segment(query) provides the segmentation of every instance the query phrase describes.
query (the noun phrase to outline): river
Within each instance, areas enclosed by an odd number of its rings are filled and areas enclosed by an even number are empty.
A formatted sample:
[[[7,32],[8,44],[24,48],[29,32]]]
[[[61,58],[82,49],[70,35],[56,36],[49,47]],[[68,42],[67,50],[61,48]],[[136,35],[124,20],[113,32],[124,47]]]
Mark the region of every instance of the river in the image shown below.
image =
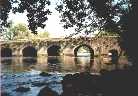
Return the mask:
[[[1,71],[1,78],[0,82],[1,86],[1,91],[6,93],[10,96],[37,96],[37,95],[41,88],[45,87],[43,86],[45,85],[49,87],[53,90],[60,94],[62,93],[62,88],[61,81],[63,77],[64,76],[69,73],[83,72],[88,71],[94,74],[99,74],[99,73],[101,69],[109,70],[113,70],[117,67],[115,66],[117,65],[108,63],[104,64],[103,60],[102,60],[97,57],[94,58],[94,60],[91,60],[89,56],[74,57],[70,56],[54,56],[49,57],[39,56],[41,57],[33,58],[17,57],[13,57],[1,58],[1,65],[0,63]],[[18,92],[17,93],[16,88],[20,86],[30,87],[30,91],[24,92]],[[45,76],[45,77],[38,75],[42,72],[46,72],[52,75],[49,76]],[[126,64],[119,64],[118,68],[122,68],[123,69]],[[125,62],[123,60],[121,61],[120,59],[120,62]]]

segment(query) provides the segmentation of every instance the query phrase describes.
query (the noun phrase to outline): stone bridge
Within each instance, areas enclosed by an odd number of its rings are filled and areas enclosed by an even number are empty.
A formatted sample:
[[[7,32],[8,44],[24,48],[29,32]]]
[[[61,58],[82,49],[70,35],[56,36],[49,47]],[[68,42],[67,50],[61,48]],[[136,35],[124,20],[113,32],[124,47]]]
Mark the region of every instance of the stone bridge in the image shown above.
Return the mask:
[[[118,37],[97,37],[87,38],[82,37],[78,38],[74,38],[66,39],[60,38],[48,39],[26,40],[8,41],[1,41],[1,57],[19,56],[30,57],[35,57],[40,55],[49,56],[69,55],[73,56],[77,56],[77,52],[79,49],[80,48],[84,46],[88,48],[92,56],[100,54],[108,54],[109,50],[113,50],[112,49],[119,51],[117,52],[120,53],[121,49],[118,43]]]

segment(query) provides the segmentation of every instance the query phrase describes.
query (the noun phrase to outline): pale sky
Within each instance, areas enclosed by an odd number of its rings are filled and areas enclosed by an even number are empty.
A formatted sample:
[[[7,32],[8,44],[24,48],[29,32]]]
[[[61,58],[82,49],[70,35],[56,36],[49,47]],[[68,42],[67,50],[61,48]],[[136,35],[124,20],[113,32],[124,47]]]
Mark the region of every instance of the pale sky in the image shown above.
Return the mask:
[[[68,30],[65,30],[62,26],[60,23],[59,25],[60,21],[59,14],[55,9],[56,3],[55,1],[57,0],[50,0],[52,1],[50,6],[49,7],[52,12],[52,14],[50,15],[48,15],[48,20],[46,22],[46,27],[44,29],[40,28],[38,28],[38,31],[42,31],[41,32],[46,30],[47,31],[50,33],[50,37],[55,38],[62,37],[66,37],[64,36],[68,35],[74,31],[74,30],[73,28]],[[27,16],[26,17],[26,12],[24,13],[18,13],[14,14],[10,12],[8,20],[12,20],[15,25],[19,23],[24,23],[28,25]]]
[[[67,36],[72,33],[75,32],[74,29],[75,28],[65,29],[61,26],[63,26],[60,22],[59,14],[60,15],[55,9],[56,5],[56,0],[51,0],[51,5],[49,7],[52,12],[52,14],[50,15],[48,15],[48,20],[46,22],[46,27],[44,29],[38,28],[38,31],[42,31],[41,32],[45,30],[49,32],[50,33],[50,37],[53,38],[63,37]],[[15,23],[13,24],[24,23],[28,25],[26,13],[15,13],[17,14],[10,13],[9,15],[9,19],[7,20],[11,20]]]

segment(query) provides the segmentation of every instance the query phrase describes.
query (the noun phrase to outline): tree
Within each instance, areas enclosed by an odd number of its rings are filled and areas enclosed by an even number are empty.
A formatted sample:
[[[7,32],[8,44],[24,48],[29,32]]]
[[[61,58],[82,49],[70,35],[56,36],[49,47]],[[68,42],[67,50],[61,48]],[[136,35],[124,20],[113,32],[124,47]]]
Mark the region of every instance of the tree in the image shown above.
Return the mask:
[[[47,15],[51,15],[49,14],[51,13],[49,9],[46,8],[46,5],[50,5],[50,1],[48,0],[1,0],[0,3],[0,22],[1,20],[0,24],[4,26],[8,26],[7,20],[8,16],[8,13],[12,10],[13,13],[19,12],[20,13],[24,13],[22,12],[27,11],[27,15],[29,24],[28,26],[31,31],[35,34],[37,34],[37,31],[36,31],[38,27],[44,28],[45,26],[44,22],[48,19],[47,16]]]
[[[10,36],[12,37],[8,40],[17,39],[23,39],[28,38],[29,33],[29,29],[28,29],[27,25],[21,23],[19,24],[18,24],[14,26],[12,25],[7,29],[8,31],[7,30],[8,36]]]
[[[57,9],[61,14],[61,18],[62,16],[61,22],[65,23],[64,24],[64,28],[68,29],[70,27],[76,27],[76,30],[79,34],[82,31],[88,34],[97,30],[101,31],[115,32],[119,32],[118,20],[114,20],[117,19],[122,15],[125,10],[126,9],[121,7],[124,5],[126,5],[129,3],[125,2],[115,3],[113,2],[114,0],[80,0],[63,0],[63,1],[59,6],[58,4]]]
[[[137,64],[138,62],[137,57],[138,57],[136,52],[137,50],[137,48],[134,42],[138,41],[137,40],[137,20],[136,22],[137,17],[136,2],[136,0],[130,0],[131,6],[129,9],[130,9],[130,11],[122,16],[121,20],[120,21],[121,25],[122,23],[122,30],[123,30],[120,35],[122,37],[121,44],[122,48],[126,51],[127,55],[131,58],[134,65],[134,67],[132,68],[136,69],[138,68],[138,64]]]
[[[49,36],[49,32],[40,32],[42,33],[38,34],[40,38],[48,38]]]
[[[8,40],[12,40],[13,38],[13,34],[11,30],[11,29],[13,26],[13,22],[11,21],[7,22],[9,23],[9,26],[6,28],[2,27],[4,28],[1,27],[1,33],[2,31],[1,35],[2,39],[3,39],[6,40],[4,39]]]
[[[75,27],[78,29],[79,29],[77,33],[85,29],[85,33],[93,32],[95,31],[94,29],[98,30],[102,32],[103,31],[110,32],[114,32],[119,33],[119,34],[121,37],[120,44],[121,46],[131,58],[133,58],[133,63],[137,61],[136,56],[137,58],[135,51],[136,53],[136,49],[133,48],[135,48],[134,43],[136,39],[136,31],[133,29],[136,29],[134,22],[137,22],[133,19],[136,17],[136,0],[118,0],[120,1],[112,0],[61,0],[63,1],[59,6],[58,4],[57,9],[61,14],[61,18],[62,16],[61,22],[63,22],[65,28],[74,27]],[[130,42],[132,43],[127,43]]]

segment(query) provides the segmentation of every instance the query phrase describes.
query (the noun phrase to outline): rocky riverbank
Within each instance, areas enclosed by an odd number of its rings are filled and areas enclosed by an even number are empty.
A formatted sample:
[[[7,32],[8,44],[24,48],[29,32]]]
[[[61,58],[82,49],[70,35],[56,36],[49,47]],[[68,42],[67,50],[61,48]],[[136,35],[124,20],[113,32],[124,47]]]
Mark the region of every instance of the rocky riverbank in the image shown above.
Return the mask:
[[[135,72],[131,70],[125,69],[127,70],[114,70],[109,72],[107,71],[102,71],[101,75],[93,75],[87,72],[71,74],[68,74],[64,76],[62,82],[61,81],[63,92],[59,95],[58,94],[57,92],[52,90],[46,86],[40,90],[39,94],[37,95],[40,96],[137,96],[136,93],[137,92],[135,86],[136,88],[136,82],[138,81],[134,80],[137,78],[134,75]]]
[[[49,73],[37,71],[33,70],[29,72],[25,72],[13,74],[1,74],[1,78],[2,89],[1,96],[138,96],[134,94],[136,94],[136,90],[134,86],[137,85],[134,83],[136,83],[134,78],[135,78],[133,71],[127,69],[125,70],[114,70],[109,72],[107,71],[103,71],[102,70],[101,75],[91,74],[87,72],[77,73],[72,74],[70,73],[65,74],[61,73]]]

